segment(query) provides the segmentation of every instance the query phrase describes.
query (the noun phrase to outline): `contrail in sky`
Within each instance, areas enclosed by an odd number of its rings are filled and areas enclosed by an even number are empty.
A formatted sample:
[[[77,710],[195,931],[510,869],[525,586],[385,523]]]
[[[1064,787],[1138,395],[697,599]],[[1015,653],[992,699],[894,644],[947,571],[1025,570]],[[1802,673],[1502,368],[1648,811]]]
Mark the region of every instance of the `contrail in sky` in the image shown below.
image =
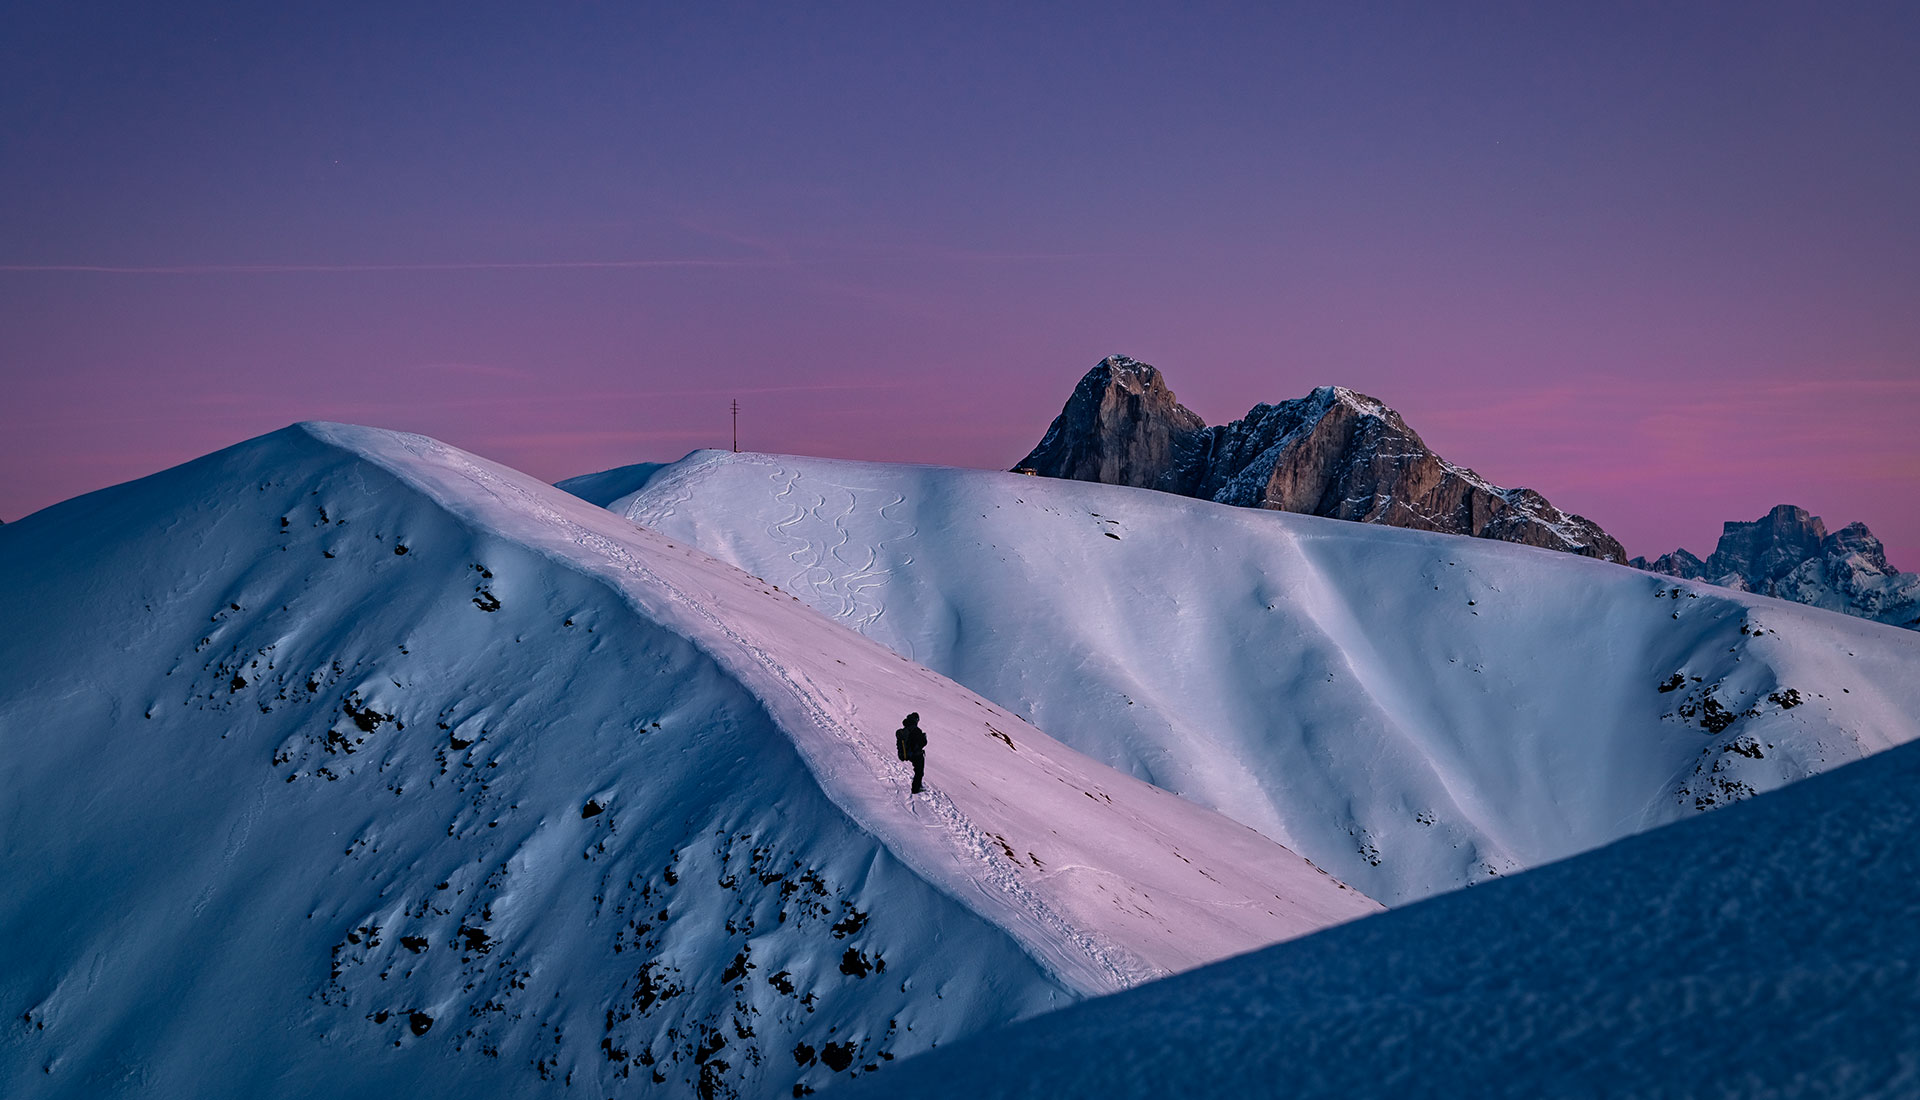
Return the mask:
[[[414,263],[286,264],[134,265],[78,264],[0,264],[0,273],[66,273],[140,275],[244,275],[322,273],[442,272],[483,271],[710,268],[766,268],[835,263],[831,258],[797,259],[782,257],[724,259],[672,258],[605,260],[434,262]],[[937,250],[927,255],[887,255],[839,258],[838,262],[921,262],[929,258],[955,262],[1048,262],[1101,258],[1099,253],[1004,253]]]
[[[597,261],[521,261],[372,264],[278,264],[153,266],[0,264],[0,273],[89,273],[149,275],[193,275],[471,271],[510,270],[690,268],[716,268],[785,266],[789,261],[754,259],[634,259]]]

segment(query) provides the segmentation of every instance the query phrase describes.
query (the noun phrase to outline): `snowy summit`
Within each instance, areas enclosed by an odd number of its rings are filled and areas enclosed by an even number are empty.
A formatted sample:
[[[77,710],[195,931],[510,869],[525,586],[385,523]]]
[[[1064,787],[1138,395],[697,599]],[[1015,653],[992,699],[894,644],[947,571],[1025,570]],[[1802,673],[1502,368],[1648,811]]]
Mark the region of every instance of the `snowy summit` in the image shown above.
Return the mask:
[[[0,532],[0,564],[33,582],[0,612],[7,887],[0,910],[0,998],[20,1025],[0,1032],[0,1095],[92,1097],[134,1081],[143,1096],[493,1095],[537,1088],[771,1098],[858,1075],[958,1036],[1377,911],[1379,906],[1259,833],[1081,755],[974,693],[817,614],[774,585],[511,470],[417,435],[308,423],[36,514]],[[910,710],[930,733],[928,793],[912,797],[892,732]]]

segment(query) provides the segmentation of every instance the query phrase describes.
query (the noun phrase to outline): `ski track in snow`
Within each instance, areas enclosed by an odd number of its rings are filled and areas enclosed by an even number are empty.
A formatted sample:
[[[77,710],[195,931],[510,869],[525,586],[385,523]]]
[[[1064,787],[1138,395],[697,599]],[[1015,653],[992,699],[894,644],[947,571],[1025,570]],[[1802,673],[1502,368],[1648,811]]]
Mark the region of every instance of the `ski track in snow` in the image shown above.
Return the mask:
[[[456,451],[424,436],[392,433],[413,455],[457,474],[566,534],[572,543],[647,586],[733,644],[752,670],[739,668],[730,655],[710,649],[708,653],[739,674],[749,672],[766,702],[770,687],[797,705],[825,743],[794,742],[824,791],[845,814],[928,881],[940,887],[943,876],[908,851],[887,843],[838,788],[841,777],[826,750],[837,746],[866,773],[849,782],[875,782],[891,787],[911,817],[919,818],[906,782],[872,742],[836,720],[822,691],[784,667],[769,652],[729,624],[695,596],[679,588],[612,539],[592,531],[549,506],[527,488],[473,463]],[[964,858],[980,865],[1014,920],[1008,929],[1046,971],[1067,985],[1090,992],[1118,990],[1161,975],[1160,969],[1116,957],[1127,953],[1068,920],[1018,878],[1017,872],[998,854],[987,832],[971,821],[944,793],[928,788],[922,796],[939,823],[945,843]],[[329,434],[320,438],[390,470],[407,482],[431,493],[404,469],[385,461],[375,452]],[[955,898],[984,918],[1000,924],[981,904],[996,901],[982,888],[983,899]],[[630,602],[635,592],[616,585]],[[1047,950],[1056,943],[1072,951]]]
[[[892,568],[878,566],[888,545],[917,537],[918,527],[888,515],[887,510],[905,503],[905,496],[894,492],[892,500],[874,510],[884,522],[905,530],[871,545],[856,543],[846,521],[862,508],[859,488],[835,485],[825,492],[846,494],[844,502],[835,501],[830,515],[828,495],[820,491],[802,491],[799,485],[802,475],[798,470],[755,456],[739,456],[743,463],[770,467],[769,478],[781,488],[773,497],[792,510],[789,515],[766,528],[778,542],[794,547],[787,555],[797,567],[783,582],[790,591],[806,590],[821,597],[813,606],[833,608],[829,616],[863,634],[884,615],[884,605],[878,597],[893,579]],[[831,528],[832,542],[806,533],[821,527]],[[858,563],[843,553],[850,547],[865,555]],[[637,523],[646,524],[640,516],[630,516]]]

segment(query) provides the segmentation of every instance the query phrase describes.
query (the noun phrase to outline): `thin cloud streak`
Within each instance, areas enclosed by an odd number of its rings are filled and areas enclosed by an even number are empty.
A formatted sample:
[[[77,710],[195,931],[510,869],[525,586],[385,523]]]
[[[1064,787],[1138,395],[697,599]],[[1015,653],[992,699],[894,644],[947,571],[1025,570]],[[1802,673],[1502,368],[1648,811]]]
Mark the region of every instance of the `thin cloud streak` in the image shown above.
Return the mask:
[[[944,250],[889,255],[795,258],[787,255],[728,259],[667,258],[600,260],[431,262],[417,263],[137,265],[83,264],[0,264],[0,274],[86,274],[190,276],[309,274],[405,273],[496,271],[687,269],[770,269],[854,263],[888,263],[941,261],[993,263],[1060,262],[1113,258],[1109,253],[984,253]]]
[[[138,266],[64,264],[57,265],[0,264],[0,273],[63,273],[145,275],[253,275],[266,274],[422,272],[684,268],[765,268],[791,266],[791,261],[766,259],[715,259],[665,258],[594,261],[582,260],[550,261],[500,261],[378,264],[281,264]]]

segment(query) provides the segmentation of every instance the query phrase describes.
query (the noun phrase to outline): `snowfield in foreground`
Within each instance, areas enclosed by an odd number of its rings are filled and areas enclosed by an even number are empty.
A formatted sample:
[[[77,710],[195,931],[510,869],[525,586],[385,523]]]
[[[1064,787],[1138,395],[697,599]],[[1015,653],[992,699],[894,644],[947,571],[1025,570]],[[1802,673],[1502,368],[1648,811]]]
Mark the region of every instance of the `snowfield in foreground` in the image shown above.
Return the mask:
[[[527,477],[416,435],[304,424],[0,528],[0,571],[15,580],[0,621],[0,1096],[483,1096],[671,1094],[770,1097],[849,1078],[978,1030],[1377,911],[1379,906],[1256,832],[1082,756],[954,683],[826,619],[771,585]],[[890,735],[910,709],[931,733],[927,797],[911,798]]]
[[[937,1051],[834,1095],[1119,1100],[1183,1097],[1911,1097],[1920,1094],[1920,958],[1913,931],[1920,902],[1920,746],[1906,746],[1727,809],[1472,891],[1460,892],[1073,1008]]]
[[[1145,490],[989,472],[706,451],[660,469],[631,467],[582,486],[636,489],[608,506],[637,523],[736,564],[888,647],[961,683],[1083,752],[1251,825],[1387,904],[1399,904],[1571,855],[1802,778],[1920,736],[1920,635],[1824,611],[1529,547],[1197,501]]]

